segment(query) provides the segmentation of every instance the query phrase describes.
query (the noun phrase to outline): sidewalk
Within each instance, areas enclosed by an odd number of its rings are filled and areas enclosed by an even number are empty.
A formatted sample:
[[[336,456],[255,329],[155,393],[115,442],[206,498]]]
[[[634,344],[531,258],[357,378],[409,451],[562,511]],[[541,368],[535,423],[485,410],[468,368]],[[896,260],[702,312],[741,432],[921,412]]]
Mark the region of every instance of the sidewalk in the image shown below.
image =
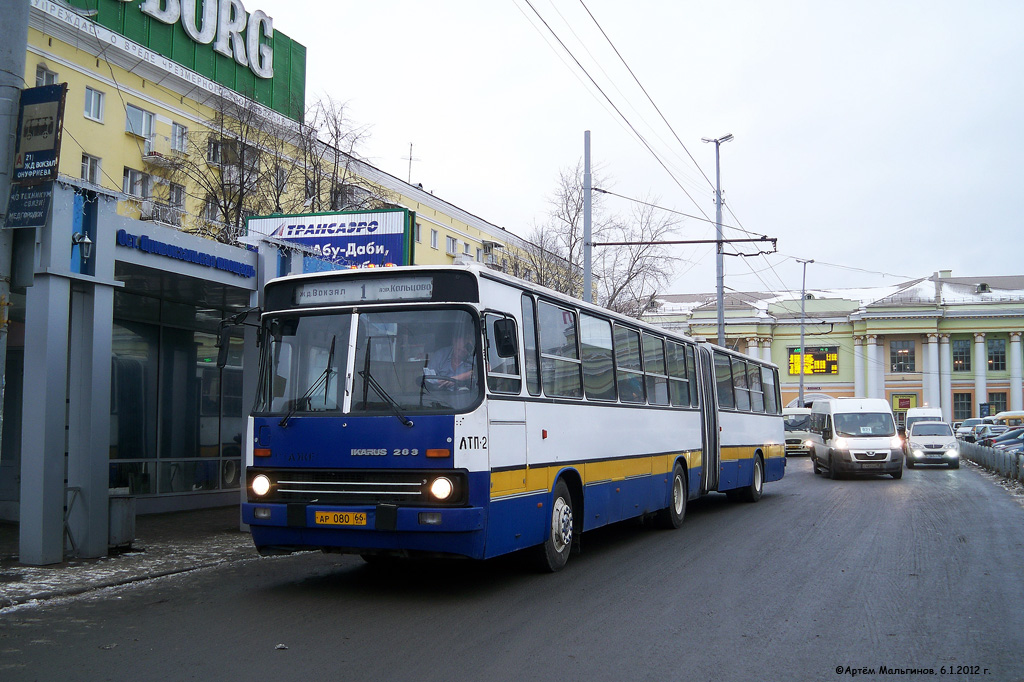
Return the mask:
[[[98,559],[68,559],[63,563],[40,567],[18,564],[18,525],[0,522],[0,609],[35,600],[78,594],[95,589],[132,582],[258,556],[249,535],[239,530],[239,506],[140,516],[136,520],[136,539],[128,550]]]

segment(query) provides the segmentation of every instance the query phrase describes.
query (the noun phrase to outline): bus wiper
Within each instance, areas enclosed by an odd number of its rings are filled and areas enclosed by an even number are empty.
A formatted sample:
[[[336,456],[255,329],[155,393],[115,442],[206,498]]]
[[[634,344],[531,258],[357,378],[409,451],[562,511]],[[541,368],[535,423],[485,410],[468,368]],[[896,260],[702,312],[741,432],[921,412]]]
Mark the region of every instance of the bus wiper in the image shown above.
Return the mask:
[[[372,376],[368,370],[357,372],[364,380],[368,384],[372,387],[379,396],[386,401],[402,424],[408,427],[412,427],[414,423],[402,414],[400,406]]]
[[[298,410],[300,405],[307,403],[323,382],[325,389],[324,401],[326,409],[327,399],[327,388],[329,385],[329,379],[332,373],[334,373],[332,369],[336,344],[336,336],[332,336],[332,340],[328,356],[327,365],[324,370],[315,381],[300,398],[293,403],[291,408],[279,423],[279,427],[286,428],[290,419]]]

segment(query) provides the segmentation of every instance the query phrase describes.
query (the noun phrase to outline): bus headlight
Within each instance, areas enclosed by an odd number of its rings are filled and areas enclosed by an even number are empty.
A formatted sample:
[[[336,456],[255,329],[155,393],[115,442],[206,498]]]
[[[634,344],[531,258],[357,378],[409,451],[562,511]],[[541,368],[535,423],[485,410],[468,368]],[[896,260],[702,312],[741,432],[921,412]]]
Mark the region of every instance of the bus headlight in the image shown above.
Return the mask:
[[[264,474],[258,474],[252,479],[251,488],[254,494],[261,497],[269,493],[271,486],[271,481],[269,477]]]
[[[445,477],[439,477],[434,479],[430,485],[430,492],[433,497],[440,501],[446,500],[452,495],[454,488],[452,481]]]

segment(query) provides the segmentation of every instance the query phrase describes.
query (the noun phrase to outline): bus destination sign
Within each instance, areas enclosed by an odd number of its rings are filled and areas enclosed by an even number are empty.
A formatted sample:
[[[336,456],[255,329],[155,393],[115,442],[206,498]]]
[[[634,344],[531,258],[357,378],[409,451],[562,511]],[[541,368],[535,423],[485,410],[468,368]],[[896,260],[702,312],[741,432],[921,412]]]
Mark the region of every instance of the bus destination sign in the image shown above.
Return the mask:
[[[345,281],[328,281],[298,285],[295,289],[294,304],[303,306],[320,305],[336,305],[381,302],[429,300],[433,297],[434,282],[432,277],[400,277],[398,278],[380,278]]]

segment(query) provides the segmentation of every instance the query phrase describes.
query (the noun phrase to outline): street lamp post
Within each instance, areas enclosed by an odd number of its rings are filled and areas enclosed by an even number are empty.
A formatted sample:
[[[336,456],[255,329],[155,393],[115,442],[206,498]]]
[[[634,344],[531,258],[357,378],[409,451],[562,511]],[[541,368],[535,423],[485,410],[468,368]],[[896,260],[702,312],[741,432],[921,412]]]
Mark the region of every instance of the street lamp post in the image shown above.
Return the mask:
[[[799,378],[798,407],[804,407],[804,372],[805,350],[804,346],[805,340],[805,312],[806,290],[806,269],[808,264],[815,263],[813,259],[806,260],[798,259],[796,261],[803,264],[803,273],[801,293],[801,315],[800,338],[800,355]]]
[[[724,271],[723,248],[722,219],[722,200],[720,178],[720,160],[719,149],[721,144],[733,139],[733,134],[728,134],[719,138],[712,139],[702,138],[703,143],[715,143],[716,163],[716,275],[718,344],[725,347],[724,314]]]

